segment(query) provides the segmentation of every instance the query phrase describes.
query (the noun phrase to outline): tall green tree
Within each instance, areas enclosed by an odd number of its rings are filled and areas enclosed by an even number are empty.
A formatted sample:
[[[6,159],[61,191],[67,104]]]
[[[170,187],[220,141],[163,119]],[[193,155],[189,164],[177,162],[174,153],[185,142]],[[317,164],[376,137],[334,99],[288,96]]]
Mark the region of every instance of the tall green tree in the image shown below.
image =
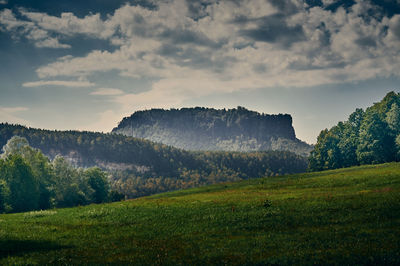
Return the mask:
[[[21,156],[22,155],[10,155],[6,160],[6,170],[7,180],[6,181],[9,185],[10,192],[9,201],[12,211],[16,212],[20,212],[25,211],[34,210],[38,209],[39,205],[40,192],[39,191],[39,184],[33,173],[32,169],[25,161]]]
[[[338,145],[340,138],[338,134],[340,130],[338,127],[335,127],[330,131],[326,129],[322,131],[318,137],[318,141],[314,148],[314,149],[311,153],[309,160],[309,170],[323,170],[337,168],[341,167],[342,163],[341,154]]]
[[[89,185],[93,190],[93,194],[91,196],[93,202],[98,203],[104,202],[108,200],[109,190],[110,190],[109,183],[107,179],[107,175],[100,168],[96,167],[92,168],[90,168],[85,171],[85,175],[87,179],[87,181]]]
[[[56,203],[58,207],[69,207],[79,205],[84,205],[88,202],[87,197],[80,187],[80,174],[78,170],[73,167],[61,156],[57,156],[52,162],[54,174],[57,177],[54,184],[55,188],[55,197]]]
[[[356,152],[358,161],[362,164],[380,163],[387,162],[395,160],[394,140],[390,133],[387,122],[382,120],[378,113],[371,109],[366,112],[365,117],[362,124],[361,124],[359,136],[359,144]]]
[[[52,168],[49,160],[40,150],[32,148],[26,138],[17,136],[13,136],[3,147],[3,154],[1,155],[3,158],[7,158],[13,155],[17,155],[21,156],[30,167],[39,185],[39,194],[40,192],[39,201],[39,208],[44,209],[50,208],[54,197],[53,192],[53,188],[54,176],[52,173]]]
[[[399,106],[395,103],[394,102],[391,106],[390,110],[387,112],[386,117],[386,121],[388,125],[388,126],[393,132],[398,133],[400,132],[400,110]]]

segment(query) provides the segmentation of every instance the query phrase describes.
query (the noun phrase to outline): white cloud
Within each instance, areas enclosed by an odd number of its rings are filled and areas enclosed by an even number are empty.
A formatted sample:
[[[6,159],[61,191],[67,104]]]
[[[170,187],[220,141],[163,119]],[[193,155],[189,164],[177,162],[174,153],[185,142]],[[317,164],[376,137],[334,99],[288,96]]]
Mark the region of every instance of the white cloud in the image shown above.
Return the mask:
[[[109,96],[115,95],[119,95],[125,93],[122,90],[114,88],[99,88],[89,94],[92,95]]]
[[[18,39],[22,36],[32,41],[36,47],[43,48],[71,48],[71,46],[67,44],[61,44],[57,37],[51,37],[48,32],[35,25],[35,23],[31,21],[18,20],[10,9],[5,9],[0,12],[0,31],[6,31],[11,32],[13,38]]]
[[[254,0],[236,1],[208,1],[207,5],[197,5],[197,13],[190,9],[186,0],[156,1],[158,7],[152,10],[139,6],[124,5],[103,20],[98,13],[79,18],[71,13],[62,13],[59,17],[37,12],[19,11],[25,19],[17,19],[11,10],[1,11],[0,22],[4,31],[14,31],[34,42],[37,47],[69,48],[70,46],[58,41],[77,34],[107,40],[117,48],[113,51],[94,50],[81,57],[66,56],[36,70],[40,79],[65,77],[90,78],[92,74],[114,71],[125,77],[142,78],[152,78],[156,80],[148,91],[136,94],[121,94],[115,91],[94,91],[91,95],[110,95],[126,109],[139,107],[174,106],[190,98],[219,93],[258,88],[303,87],[346,82],[353,82],[387,76],[400,76],[400,15],[387,18],[369,1],[358,1],[349,9],[342,8],[332,11],[324,8],[335,1],[324,0],[323,5],[310,8],[301,0],[275,1]],[[46,80],[23,85],[26,86],[55,85]]]
[[[61,16],[59,17],[47,15],[46,13],[34,12],[30,12],[23,9],[19,9],[20,13],[34,23],[40,28],[47,31],[54,32],[65,35],[72,35],[79,34],[92,35],[96,37],[104,36],[105,37],[110,36],[113,32],[108,31],[106,26],[100,18],[100,14],[94,14],[88,15],[81,19],[77,17],[72,13],[68,12],[61,13]]]
[[[0,0],[0,4],[4,5],[8,4],[8,1],[6,0]]]
[[[95,83],[83,80],[74,81],[54,80],[49,80],[47,81],[41,80],[39,81],[31,82],[27,82],[22,84],[23,87],[30,87],[49,86],[55,86],[74,87],[90,87],[95,86]]]
[[[29,123],[28,121],[24,119],[15,114],[17,113],[26,111],[30,110],[28,108],[24,107],[0,107],[0,122],[12,123],[19,124],[23,124],[27,125]]]
[[[71,46],[67,44],[63,44],[58,41],[58,39],[54,38],[48,38],[39,41],[35,43],[35,46],[39,48],[71,48]]]

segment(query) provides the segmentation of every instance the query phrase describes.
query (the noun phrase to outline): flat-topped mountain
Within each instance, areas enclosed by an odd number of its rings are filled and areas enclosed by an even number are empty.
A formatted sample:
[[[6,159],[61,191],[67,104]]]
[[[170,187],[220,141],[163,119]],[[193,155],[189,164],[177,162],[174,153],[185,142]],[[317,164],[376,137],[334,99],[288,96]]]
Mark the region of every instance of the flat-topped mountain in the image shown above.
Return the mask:
[[[281,114],[275,115],[263,114],[240,107],[233,109],[223,109],[219,110],[210,108],[195,107],[197,108],[188,108],[164,110],[165,109],[154,109],[135,112],[130,117],[125,117],[113,131],[115,133],[120,133],[129,136],[146,139],[188,150],[231,151],[255,151],[278,150],[286,150],[294,152],[301,155],[307,156],[312,149],[310,145],[297,139],[292,124],[292,117],[288,114]]]

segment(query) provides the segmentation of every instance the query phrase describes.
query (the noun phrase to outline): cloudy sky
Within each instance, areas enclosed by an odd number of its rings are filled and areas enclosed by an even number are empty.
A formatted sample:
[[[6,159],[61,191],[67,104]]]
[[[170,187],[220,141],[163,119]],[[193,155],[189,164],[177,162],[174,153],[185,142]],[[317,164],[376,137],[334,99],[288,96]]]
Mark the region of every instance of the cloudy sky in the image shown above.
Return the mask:
[[[28,126],[52,129],[76,129],[108,132],[124,117],[137,110],[156,108],[172,108],[202,106],[220,108],[243,107],[265,113],[287,113],[292,114],[297,137],[314,144],[319,131],[346,119],[355,108],[364,108],[381,99],[389,91],[400,91],[400,0],[360,0],[356,1],[314,0],[303,1],[291,0],[169,0],[162,1],[140,0],[78,0],[60,1],[0,0],[0,122],[20,123]]]

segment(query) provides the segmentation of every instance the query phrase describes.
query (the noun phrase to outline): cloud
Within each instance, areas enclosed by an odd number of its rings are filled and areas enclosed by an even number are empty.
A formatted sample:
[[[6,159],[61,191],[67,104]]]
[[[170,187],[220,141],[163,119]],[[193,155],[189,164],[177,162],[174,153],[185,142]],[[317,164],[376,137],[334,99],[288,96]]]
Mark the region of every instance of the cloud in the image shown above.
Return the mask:
[[[6,0],[0,0],[0,4],[3,5],[9,4],[8,3],[8,1]]]
[[[12,113],[21,112],[29,110],[28,108],[24,107],[0,107],[0,110],[3,112]]]
[[[335,5],[335,9],[329,8],[335,1],[325,0],[319,5],[309,5],[299,0],[187,1],[181,0],[155,1],[155,9],[126,4],[104,18],[97,14],[89,14],[83,17],[78,17],[72,13],[63,13],[59,16],[51,16],[46,13],[20,10],[20,20],[9,10],[0,12],[0,23],[3,31],[13,32],[30,40],[38,47],[70,48],[60,41],[77,35],[106,40],[115,46],[113,51],[93,50],[82,56],[65,56],[36,69],[39,79],[78,78],[89,80],[95,74],[101,73],[111,75],[116,72],[120,76],[154,81],[146,92],[121,94],[108,91],[94,91],[91,95],[108,95],[127,110],[131,108],[178,105],[188,99],[207,95],[260,88],[288,87],[292,88],[368,80],[379,77],[400,76],[400,14],[388,17],[382,13],[380,7],[369,1],[359,0],[345,6]],[[34,86],[41,84],[52,85],[45,81],[23,84]]]
[[[29,110],[28,108],[24,107],[1,107],[0,105],[0,122],[12,123],[19,124],[23,124],[27,125],[29,123],[27,120],[23,119],[16,115],[16,113],[27,111]]]
[[[396,15],[392,17],[389,22],[389,27],[390,33],[398,39],[400,39],[400,15]]]
[[[20,14],[25,17],[31,22],[35,23],[40,29],[50,32],[56,32],[56,33],[70,36],[74,35],[79,34],[87,35],[97,37],[107,37],[114,32],[107,31],[107,27],[100,18],[100,14],[92,14],[88,15],[81,19],[77,17],[72,13],[68,12],[63,12],[60,17],[52,16],[39,12],[30,12],[23,9],[19,9]]]
[[[243,29],[240,33],[256,41],[274,43],[281,43],[285,47],[289,47],[294,43],[300,41],[305,40],[303,29],[301,25],[288,26],[285,20],[285,16],[282,14],[275,14],[263,18],[257,19],[257,26],[247,29]]]
[[[0,11],[0,31],[4,31],[11,32],[13,38],[17,40],[23,37],[33,42],[36,47],[41,48],[71,48],[71,46],[67,44],[61,44],[57,37],[51,37],[48,32],[42,29],[35,24],[31,21],[26,21],[17,19],[13,12],[9,9],[4,9]]]
[[[122,90],[114,88],[99,88],[89,94],[92,95],[109,96],[115,95],[119,95],[125,93]]]
[[[55,86],[74,87],[90,87],[95,86],[95,83],[83,80],[73,81],[55,80],[43,81],[45,80],[41,80],[39,81],[31,82],[27,82],[22,84],[23,87],[30,87],[49,86]]]

